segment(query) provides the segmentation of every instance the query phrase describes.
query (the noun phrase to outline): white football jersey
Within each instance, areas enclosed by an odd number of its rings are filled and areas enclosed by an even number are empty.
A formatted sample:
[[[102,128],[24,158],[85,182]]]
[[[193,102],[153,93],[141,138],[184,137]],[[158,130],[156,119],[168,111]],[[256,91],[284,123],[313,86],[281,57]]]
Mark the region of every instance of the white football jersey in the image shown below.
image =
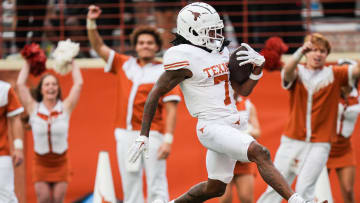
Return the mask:
[[[200,48],[186,44],[182,44],[177,46],[172,47],[165,53],[163,62],[165,70],[170,71],[170,70],[187,69],[191,71],[193,75],[192,77],[181,82],[180,86],[184,95],[186,105],[191,115],[200,119],[215,119],[228,116],[237,112],[233,95],[234,95],[234,91],[230,84],[229,77],[228,63],[229,59],[229,52],[226,47],[221,53],[210,53]]]

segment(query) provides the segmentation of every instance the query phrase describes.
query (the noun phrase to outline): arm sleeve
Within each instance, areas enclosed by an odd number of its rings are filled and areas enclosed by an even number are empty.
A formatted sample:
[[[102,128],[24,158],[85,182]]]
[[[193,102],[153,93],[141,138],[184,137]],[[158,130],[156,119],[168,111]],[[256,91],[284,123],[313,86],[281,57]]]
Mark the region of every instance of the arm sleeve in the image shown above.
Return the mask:
[[[24,110],[24,109],[21,105],[19,101],[13,88],[10,88],[8,92],[8,96],[7,113],[7,117],[10,117],[15,116],[22,113]]]
[[[345,86],[350,85],[348,86],[353,86],[354,82],[354,80],[352,80],[352,70],[353,66],[351,65],[344,65],[340,66],[334,66],[333,68],[335,79],[339,82],[341,86]]]
[[[190,69],[190,63],[188,57],[180,50],[178,50],[178,47],[172,47],[174,48],[170,48],[164,55],[163,63],[164,65],[164,69],[165,71],[174,70],[178,70],[184,68],[191,70]]]
[[[118,71],[130,57],[129,56],[117,53],[113,50],[111,50],[109,57],[106,64],[104,68],[104,72],[109,72],[115,74],[118,72]]]

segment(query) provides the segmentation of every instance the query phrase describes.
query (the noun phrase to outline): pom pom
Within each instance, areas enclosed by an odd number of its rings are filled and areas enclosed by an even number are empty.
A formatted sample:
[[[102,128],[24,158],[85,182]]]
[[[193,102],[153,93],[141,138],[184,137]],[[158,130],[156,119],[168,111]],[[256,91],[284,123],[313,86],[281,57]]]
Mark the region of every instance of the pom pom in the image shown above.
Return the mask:
[[[269,71],[280,70],[283,65],[283,63],[281,61],[281,57],[276,51],[272,50],[265,49],[267,50],[263,50],[259,53],[265,57],[265,63],[263,68]]]
[[[79,43],[75,43],[73,42],[69,39],[65,40],[67,41],[60,41],[59,40],[58,45],[54,51],[53,56],[55,60],[55,62],[54,71],[62,75],[64,75],[68,73],[72,70],[72,65],[71,63],[73,59],[79,52],[80,48]]]
[[[281,55],[288,51],[288,47],[283,41],[280,37],[270,37],[265,43],[265,47],[261,50],[260,54],[262,54],[265,58],[264,70],[265,69],[269,71],[280,70],[282,69],[283,64],[281,61]]]
[[[45,53],[40,47],[38,44],[34,43],[26,45],[25,45],[23,49],[21,50],[21,54],[25,59],[28,63],[30,67],[30,74],[34,75],[35,76],[41,75],[45,70],[46,68],[46,61],[47,59]]]

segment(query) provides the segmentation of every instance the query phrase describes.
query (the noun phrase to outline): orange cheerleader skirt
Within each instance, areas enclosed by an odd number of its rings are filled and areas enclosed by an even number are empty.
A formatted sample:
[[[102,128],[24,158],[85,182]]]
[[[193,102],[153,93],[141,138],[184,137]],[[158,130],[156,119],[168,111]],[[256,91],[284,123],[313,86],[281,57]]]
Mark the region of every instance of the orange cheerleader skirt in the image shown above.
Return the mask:
[[[352,146],[350,139],[346,138],[342,137],[344,136],[337,135],[337,139],[336,142],[331,143],[331,149],[327,164],[327,169],[332,169],[341,168],[349,166],[356,166],[356,160],[355,153]]]
[[[67,152],[66,152],[62,154],[48,153],[44,155],[40,155],[36,153],[35,154],[33,162],[33,181],[36,182],[69,182],[71,178],[72,173],[70,167],[70,165],[68,159]]]
[[[252,162],[246,163],[244,163],[237,161],[234,170],[234,175],[242,175],[249,174],[254,176],[255,177],[257,173],[257,169],[256,164]]]

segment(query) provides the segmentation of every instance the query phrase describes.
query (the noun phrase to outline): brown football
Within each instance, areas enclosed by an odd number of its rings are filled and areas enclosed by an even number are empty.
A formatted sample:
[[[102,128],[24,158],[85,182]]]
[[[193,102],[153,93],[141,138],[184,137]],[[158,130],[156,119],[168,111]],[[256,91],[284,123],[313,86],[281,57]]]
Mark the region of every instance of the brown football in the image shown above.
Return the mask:
[[[237,60],[237,57],[242,55],[237,55],[235,54],[239,51],[245,51],[248,49],[247,48],[243,46],[239,46],[230,56],[230,57],[228,66],[230,74],[230,80],[238,82],[240,84],[244,83],[249,77],[253,69],[253,64],[247,64],[240,66],[239,63],[240,63],[244,60]]]

